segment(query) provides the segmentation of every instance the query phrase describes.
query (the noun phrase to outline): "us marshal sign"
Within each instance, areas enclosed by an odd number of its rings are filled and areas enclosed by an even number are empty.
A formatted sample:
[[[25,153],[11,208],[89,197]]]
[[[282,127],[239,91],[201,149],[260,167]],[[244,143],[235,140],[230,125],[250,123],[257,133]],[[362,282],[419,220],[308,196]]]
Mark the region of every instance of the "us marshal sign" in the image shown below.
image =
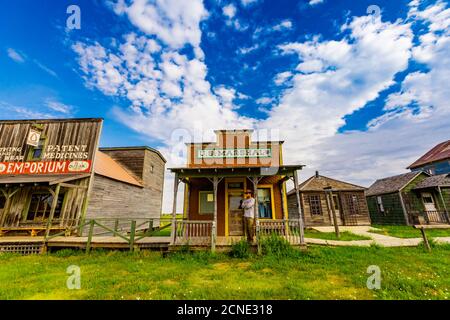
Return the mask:
[[[203,149],[197,150],[197,158],[203,159],[206,158],[269,158],[272,156],[272,152],[270,148],[242,148],[238,149]]]

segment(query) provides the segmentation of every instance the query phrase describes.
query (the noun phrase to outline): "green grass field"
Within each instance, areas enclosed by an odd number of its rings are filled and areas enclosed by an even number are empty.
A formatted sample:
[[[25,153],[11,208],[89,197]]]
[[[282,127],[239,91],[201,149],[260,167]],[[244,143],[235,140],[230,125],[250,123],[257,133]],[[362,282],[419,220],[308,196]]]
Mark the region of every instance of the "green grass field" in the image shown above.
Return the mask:
[[[372,225],[372,227],[377,228],[382,230],[372,230],[371,232],[390,236],[402,238],[423,238],[419,229],[415,229],[411,226],[397,226],[389,225],[391,226],[383,225]],[[427,236],[432,237],[450,237],[450,229],[425,229]]]
[[[163,257],[160,253],[145,251],[140,252],[94,251],[89,255],[75,251],[63,251],[40,256],[21,256],[9,254],[0,255],[0,299],[448,299],[450,295],[450,246],[434,246],[432,253],[427,253],[422,247],[412,248],[309,247],[307,251],[295,251],[281,257],[276,255],[262,256],[253,255],[246,259],[232,258],[225,254],[212,255],[208,252],[188,253],[176,253]],[[81,268],[81,290],[69,290],[66,286],[67,277],[66,268],[74,264]],[[380,266],[382,281],[380,290],[369,290],[366,286],[368,265]]]

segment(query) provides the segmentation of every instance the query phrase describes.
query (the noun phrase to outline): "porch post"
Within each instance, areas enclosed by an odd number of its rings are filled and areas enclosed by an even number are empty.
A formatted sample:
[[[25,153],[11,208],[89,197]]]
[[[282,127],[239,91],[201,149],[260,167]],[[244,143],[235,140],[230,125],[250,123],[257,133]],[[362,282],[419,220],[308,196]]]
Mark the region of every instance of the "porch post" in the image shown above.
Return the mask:
[[[177,196],[179,184],[179,180],[178,173],[175,173],[174,182],[173,204],[172,213],[172,232],[171,236],[172,238],[172,244],[175,244],[176,236],[176,218],[177,200]]]
[[[405,219],[405,224],[409,226],[411,224],[409,218],[408,213],[405,206],[401,190],[399,190],[398,193],[400,201],[404,215]]]
[[[304,237],[304,231],[303,216],[301,206],[299,191],[299,183],[298,179],[297,170],[294,170],[293,176],[294,180],[294,185],[297,201],[298,213],[299,217],[298,218],[299,222],[300,236],[300,244],[303,245],[305,244]]]
[[[217,176],[213,176],[213,182],[214,202],[214,219],[211,232],[211,251],[213,252],[215,251],[215,247],[217,236],[217,218],[218,210],[217,205],[218,185],[220,181],[219,180]]]
[[[438,187],[437,186],[438,190],[444,209],[445,213],[445,214],[447,221],[447,223],[450,223],[450,219],[449,214],[447,207],[445,203],[445,200],[442,194],[442,191],[439,185]]]
[[[53,194],[53,199],[49,216],[46,229],[45,238],[49,237],[50,229],[52,222],[56,208],[58,200],[61,184],[58,183],[55,189],[54,196]]]
[[[335,211],[333,201],[332,190],[331,188],[329,189],[325,189],[325,193],[328,209],[330,211],[331,211],[333,217],[333,221],[336,237],[337,238],[339,239],[340,235],[340,232],[338,224],[336,212]]]

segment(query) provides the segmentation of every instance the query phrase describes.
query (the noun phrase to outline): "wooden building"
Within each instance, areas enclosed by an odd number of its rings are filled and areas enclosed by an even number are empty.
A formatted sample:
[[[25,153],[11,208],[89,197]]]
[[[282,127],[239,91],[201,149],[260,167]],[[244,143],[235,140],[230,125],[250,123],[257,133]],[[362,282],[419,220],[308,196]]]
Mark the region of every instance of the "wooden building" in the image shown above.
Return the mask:
[[[417,160],[408,167],[411,171],[423,171],[428,173],[432,175],[449,174],[450,172],[450,139],[437,145],[427,152]]]
[[[165,160],[159,152],[149,147],[121,148],[98,148],[103,119],[56,119],[54,120],[26,120],[0,121],[0,235],[10,235],[27,233],[34,235],[64,230],[78,225],[82,219],[104,217],[140,217],[144,218],[159,217],[161,212]]]
[[[369,210],[371,218],[373,224],[392,224],[409,225],[423,223],[447,223],[448,217],[449,180],[446,174],[431,177],[428,173],[420,171],[416,171],[377,180],[368,190],[366,193]]]
[[[301,207],[304,217],[306,227],[313,226],[329,226],[334,225],[333,212],[336,216],[338,225],[370,225],[370,219],[365,196],[365,188],[360,186],[323,176],[317,173],[299,185],[300,199]],[[289,218],[294,219],[298,218],[298,213],[295,189],[292,189],[287,196],[288,200]]]
[[[262,226],[288,219],[287,203],[285,182],[289,179],[297,180],[297,170],[301,169],[303,165],[283,165],[282,148],[283,141],[251,141],[252,130],[216,130],[216,142],[194,143],[187,143],[187,163],[185,167],[168,169],[175,173],[173,215],[175,220],[175,213],[178,188],[180,182],[185,183],[184,206],[184,219],[181,226],[176,230],[188,230],[182,234],[192,241],[195,236],[201,234],[209,234],[211,227],[213,237],[230,238],[234,237],[238,238],[244,235],[243,224],[243,210],[238,208],[243,197],[243,192],[249,189],[253,191],[256,202],[254,217],[257,225]],[[173,229],[173,237],[177,235]]]

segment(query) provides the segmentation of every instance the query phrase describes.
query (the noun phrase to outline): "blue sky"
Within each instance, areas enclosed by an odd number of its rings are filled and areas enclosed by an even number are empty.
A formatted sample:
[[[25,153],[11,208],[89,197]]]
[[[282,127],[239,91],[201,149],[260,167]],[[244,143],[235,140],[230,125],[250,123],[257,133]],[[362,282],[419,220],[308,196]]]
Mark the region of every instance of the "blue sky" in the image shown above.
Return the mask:
[[[10,119],[52,117],[104,117],[105,121],[101,144],[105,146],[148,145],[159,148],[169,160],[169,165],[183,163],[183,155],[176,146],[180,135],[187,141],[198,135],[209,141],[213,129],[246,127],[285,140],[285,162],[306,164],[305,178],[316,169],[325,174],[367,186],[377,178],[403,172],[406,166],[435,144],[450,138],[449,73],[449,34],[450,12],[447,1],[406,0],[396,1],[305,0],[301,1],[239,0],[160,0],[32,1],[18,0],[1,3],[0,15],[0,119]],[[81,10],[81,29],[70,30],[66,28],[67,7],[75,3]]]

